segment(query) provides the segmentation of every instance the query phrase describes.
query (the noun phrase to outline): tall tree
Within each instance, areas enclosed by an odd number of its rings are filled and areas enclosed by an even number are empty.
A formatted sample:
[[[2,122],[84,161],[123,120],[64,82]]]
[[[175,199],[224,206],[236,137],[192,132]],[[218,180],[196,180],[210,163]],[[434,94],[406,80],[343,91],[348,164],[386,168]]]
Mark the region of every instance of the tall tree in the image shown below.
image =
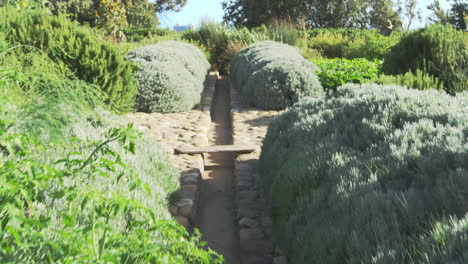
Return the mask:
[[[381,26],[381,22],[390,19],[394,19],[394,24],[398,24],[400,20],[397,13],[392,9],[393,5],[392,0],[307,0],[303,1],[297,0],[227,0],[223,1],[224,17],[225,22],[238,26],[254,27],[263,24],[275,19],[286,19],[290,21],[297,22],[303,21],[308,28],[327,27],[354,27],[365,28],[377,23]]]
[[[440,23],[445,25],[445,24],[449,23],[450,18],[449,16],[444,9],[443,9],[439,0],[434,0],[433,2],[426,7],[431,13],[428,18],[429,21],[433,23]]]
[[[467,31],[468,17],[468,3],[461,0],[454,0],[451,8],[447,11],[442,8],[439,0],[433,0],[435,1],[426,7],[433,13],[428,18],[430,22],[437,23],[445,24],[449,23],[453,25],[457,29]]]
[[[412,24],[418,20],[421,20],[422,16],[421,11],[417,6],[418,6],[418,0],[398,0],[397,4],[398,6],[398,14],[399,12],[402,16],[403,15],[405,27],[406,30],[409,30]]]
[[[451,24],[453,24],[456,29],[467,31],[468,17],[468,5],[465,1],[459,0],[455,0],[450,10],[451,20]]]
[[[185,5],[187,1],[188,0],[156,0],[155,2],[155,6],[157,13],[160,13],[164,11],[177,11],[175,12],[181,11],[181,10]]]
[[[154,27],[158,25],[157,13],[171,10],[176,11],[180,11],[182,7],[186,4],[186,0],[157,0],[152,2],[148,0],[49,0],[49,8],[55,13],[59,12],[69,14],[72,19],[74,19],[83,24],[87,24],[91,26],[96,26],[102,24],[103,19],[100,13],[104,7],[111,3],[112,7],[117,6],[123,11],[123,16],[127,25],[130,27]]]
[[[155,5],[147,0],[122,0],[123,4],[126,8],[126,14],[128,25],[129,27],[138,28],[149,28],[154,27],[159,24],[158,19],[156,15],[156,11],[157,9]]]

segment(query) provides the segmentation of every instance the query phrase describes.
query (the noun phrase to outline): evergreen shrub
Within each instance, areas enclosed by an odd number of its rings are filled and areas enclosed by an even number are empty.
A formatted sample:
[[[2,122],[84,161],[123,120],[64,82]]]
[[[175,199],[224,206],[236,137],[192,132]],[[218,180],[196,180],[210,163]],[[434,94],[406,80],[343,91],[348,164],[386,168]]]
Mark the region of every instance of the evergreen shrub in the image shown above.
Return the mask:
[[[272,40],[299,47],[304,51],[316,56],[317,52],[307,49],[306,36],[303,32],[296,30],[295,26],[286,22],[277,21],[271,25],[250,29],[243,27],[238,28],[225,25],[208,24],[202,24],[199,29],[194,31],[190,30],[182,33],[182,38],[186,40],[197,42],[205,47],[210,52],[210,61],[214,67],[223,74],[229,73],[230,62],[233,56],[241,49],[253,43],[266,40]]]
[[[309,31],[309,36],[310,36],[308,44],[311,48],[320,50],[323,55],[329,58],[345,58],[349,59],[360,58],[365,58],[369,60],[383,59],[393,46],[397,44],[402,34],[398,32],[394,32],[391,36],[384,36],[380,34],[378,30],[358,29],[329,28],[325,29],[314,29]]]
[[[468,93],[464,92],[454,96],[435,90],[420,91],[392,85],[361,84],[347,84],[337,90],[334,95],[326,99],[306,98],[278,116],[271,124],[263,144],[259,165],[260,175],[276,231],[277,238],[292,264],[310,263],[461,263],[466,261],[468,240],[467,232],[468,168]]]
[[[136,69],[135,65],[125,59],[113,44],[104,42],[84,28],[68,20],[65,15],[52,16],[43,10],[18,10],[11,7],[1,7],[0,12],[0,31],[5,32],[5,37],[11,46],[26,45],[35,47],[43,51],[53,61],[64,65],[78,78],[89,83],[97,85],[107,96],[105,103],[115,112],[126,112],[132,109],[137,90],[137,86],[133,79]]]
[[[0,71],[0,91],[7,91],[0,98],[0,263],[160,263],[162,259],[168,263],[222,263],[222,258],[209,249],[201,249],[199,233],[190,234],[172,219],[167,209],[169,196],[179,188],[178,172],[171,165],[166,152],[149,136],[142,135],[126,123],[122,118],[98,107],[102,103],[93,93],[99,94],[98,88],[82,81],[70,80],[64,75],[57,75],[51,62],[51,74],[43,76],[42,82],[32,78],[28,84],[29,68],[14,68],[20,71]],[[16,90],[20,84],[38,92],[26,93],[33,98],[18,105],[15,97],[10,97],[10,89]],[[33,85],[42,86],[34,90]],[[5,57],[0,56],[1,63]]]
[[[0,260],[5,263],[156,263],[160,260],[166,260],[170,263],[221,263],[222,258],[210,250],[201,249],[199,233],[189,234],[171,218],[167,208],[169,195],[178,188],[178,173],[171,165],[166,153],[154,140],[147,136],[141,136],[118,117],[104,110],[86,111],[78,121],[64,125],[63,130],[67,132],[61,143],[50,141],[37,141],[24,124],[24,120],[31,120],[28,113],[0,103],[0,166],[0,212],[2,216]],[[57,109],[74,113],[75,109],[66,105],[57,105]],[[42,113],[38,117],[48,116],[51,109],[38,108]],[[22,122],[14,123],[16,118]]]
[[[433,89],[442,90],[444,86],[442,81],[435,77],[429,74],[422,70],[417,69],[415,73],[409,72],[404,74],[394,75],[386,75],[382,74],[374,77],[369,80],[365,80],[363,83],[389,84],[393,84],[398,85],[405,86],[409,88],[421,90]]]
[[[391,75],[403,74],[409,71],[415,73],[417,69],[426,71],[429,74],[441,80],[444,84],[444,89],[450,94],[454,94],[461,91],[468,90],[468,78],[466,78],[468,71],[468,41],[467,34],[462,31],[456,30],[450,25],[433,25],[411,32],[405,35],[398,44],[393,47],[385,58],[382,67],[383,73]]]
[[[122,118],[103,109],[102,93],[98,87],[80,80],[71,79],[70,72],[36,48],[9,47],[0,31],[0,173],[0,262],[5,264],[22,263],[162,263],[222,263],[222,258],[209,249],[202,249],[198,232],[190,234],[172,219],[167,209],[170,197],[179,187],[178,173],[170,163],[166,152],[149,136],[142,135],[126,123]]]
[[[165,41],[153,45],[142,47],[130,52],[127,57],[132,61],[140,65],[137,75],[139,86],[139,91],[135,108],[137,111],[152,112],[172,112],[187,111],[191,109],[200,102],[201,94],[203,91],[205,78],[210,66],[203,52],[194,46],[186,43],[175,41]]]
[[[300,53],[297,48],[273,41],[262,41],[253,44],[243,49],[233,57],[230,68],[231,72],[230,76],[233,86],[239,90],[244,101],[254,106],[266,109],[283,109],[291,105],[301,98],[307,96],[317,97],[323,95],[324,92],[314,71],[319,70],[317,66],[303,57]]]
[[[121,30],[125,35],[127,39],[127,41],[137,42],[142,40],[142,39],[154,36],[166,36],[171,33],[171,31],[167,29],[153,28],[125,28]]]

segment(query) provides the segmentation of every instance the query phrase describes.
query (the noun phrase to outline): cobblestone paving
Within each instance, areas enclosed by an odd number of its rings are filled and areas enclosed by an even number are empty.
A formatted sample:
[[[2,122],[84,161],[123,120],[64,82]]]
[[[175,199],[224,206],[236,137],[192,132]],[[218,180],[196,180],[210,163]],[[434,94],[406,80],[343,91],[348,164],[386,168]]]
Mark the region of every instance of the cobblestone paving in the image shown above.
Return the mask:
[[[266,111],[244,106],[240,101],[236,90],[231,89],[231,106],[233,133],[233,144],[244,144],[256,147],[256,151],[248,154],[241,154],[236,156],[234,165],[237,211],[237,219],[239,226],[239,235],[241,248],[242,264],[271,264],[269,263],[281,264],[286,263],[286,259],[275,245],[272,230],[272,225],[265,202],[261,194],[261,183],[257,173],[257,165],[260,154],[262,143],[267,131],[269,124],[278,113],[277,111]]]
[[[181,173],[180,177],[181,187],[176,195],[176,200],[170,205],[169,210],[176,220],[190,230],[193,228],[193,222],[195,218],[198,205],[199,187],[201,176],[204,171],[204,163],[202,155],[176,155],[173,149],[183,146],[191,146],[196,147],[208,145],[208,134],[211,124],[210,110],[216,82],[218,76],[217,73],[210,73],[207,79],[199,110],[194,110],[185,112],[164,114],[160,113],[131,113],[124,116],[127,121],[131,123],[139,130],[152,136],[167,152],[172,163]]]

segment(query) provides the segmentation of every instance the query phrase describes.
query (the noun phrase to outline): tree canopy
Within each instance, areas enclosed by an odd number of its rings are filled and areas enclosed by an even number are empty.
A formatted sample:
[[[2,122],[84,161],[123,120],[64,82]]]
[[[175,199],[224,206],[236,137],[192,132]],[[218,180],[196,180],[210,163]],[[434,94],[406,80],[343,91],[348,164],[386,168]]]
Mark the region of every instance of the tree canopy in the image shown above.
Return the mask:
[[[429,19],[431,22],[445,24],[451,24],[457,29],[467,31],[468,17],[468,4],[461,0],[454,0],[450,9],[447,11],[442,8],[439,0],[435,0],[427,6],[427,9],[431,11],[432,13]]]
[[[303,1],[295,0],[223,0],[223,8],[225,12],[224,21],[235,26],[241,26],[254,27],[268,23],[272,20],[282,20],[286,19],[295,22],[302,22],[308,28],[333,27],[337,28],[342,27],[347,28],[354,27],[358,28],[379,27],[389,18],[396,27],[401,26],[401,20],[397,13],[393,9],[393,0],[307,0]]]
[[[102,26],[110,21],[115,24],[116,23],[122,26],[141,28],[148,28],[157,26],[159,22],[157,17],[157,13],[173,10],[174,11],[180,11],[185,4],[187,0],[157,0],[153,2],[148,0],[49,0],[49,8],[55,13],[62,12],[70,15],[71,18],[83,24],[87,24],[93,26]]]

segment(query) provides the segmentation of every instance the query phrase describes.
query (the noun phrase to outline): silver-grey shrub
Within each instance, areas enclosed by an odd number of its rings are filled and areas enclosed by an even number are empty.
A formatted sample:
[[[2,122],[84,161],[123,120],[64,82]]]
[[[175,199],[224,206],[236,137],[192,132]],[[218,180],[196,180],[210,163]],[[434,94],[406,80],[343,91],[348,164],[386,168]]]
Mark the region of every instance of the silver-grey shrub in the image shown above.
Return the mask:
[[[374,84],[356,85],[344,85],[334,96],[325,100],[310,98],[303,100],[278,116],[270,126],[262,148],[259,170],[279,241],[293,264],[304,263],[465,263],[468,255],[468,93],[461,93],[455,97],[436,91],[419,91],[391,85],[381,86]]]
[[[200,102],[201,94],[203,90],[205,78],[210,66],[203,52],[194,46],[186,43],[175,41],[166,41],[136,49],[128,54],[129,59],[141,66],[137,73],[137,77],[139,85],[139,91],[135,108],[137,111],[152,112],[173,112],[186,111],[191,109]]]
[[[323,90],[315,73],[318,68],[315,64],[307,60],[302,56],[297,48],[277,42],[271,41],[261,41],[244,48],[233,57],[230,67],[230,76],[233,86],[238,89],[244,101],[251,105],[266,109],[283,109],[290,106],[301,98],[307,96],[317,97],[323,95]]]

